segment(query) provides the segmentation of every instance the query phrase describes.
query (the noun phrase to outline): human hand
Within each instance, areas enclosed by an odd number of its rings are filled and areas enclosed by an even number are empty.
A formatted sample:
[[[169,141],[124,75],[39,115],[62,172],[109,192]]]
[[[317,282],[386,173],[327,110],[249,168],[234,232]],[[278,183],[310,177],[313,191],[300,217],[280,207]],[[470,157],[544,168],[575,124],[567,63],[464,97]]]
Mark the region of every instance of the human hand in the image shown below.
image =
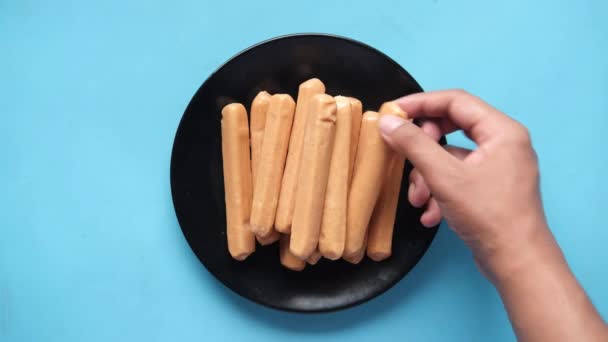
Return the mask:
[[[422,120],[421,127],[394,116],[383,117],[380,122],[381,133],[389,145],[410,160],[415,168],[411,173],[408,195],[410,202],[417,207],[427,206],[420,220],[426,226],[435,226],[444,217],[449,225],[470,247],[482,269],[492,277],[497,268],[505,269],[505,264],[537,242],[547,238],[552,239],[547,227],[539,190],[539,173],[537,159],[526,128],[473,95],[459,90],[450,90],[409,95],[395,101],[413,118]],[[437,142],[440,136],[460,129],[478,145],[474,151],[454,147],[443,148]]]

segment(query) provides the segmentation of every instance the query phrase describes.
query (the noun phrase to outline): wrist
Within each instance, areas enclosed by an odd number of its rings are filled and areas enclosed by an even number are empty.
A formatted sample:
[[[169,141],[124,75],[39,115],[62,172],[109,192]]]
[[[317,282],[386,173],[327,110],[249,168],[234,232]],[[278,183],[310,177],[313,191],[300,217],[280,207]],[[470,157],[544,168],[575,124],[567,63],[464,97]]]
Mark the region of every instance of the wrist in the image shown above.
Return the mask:
[[[514,233],[508,233],[500,242],[474,251],[474,258],[484,274],[497,286],[514,278],[520,277],[526,273],[534,273],[537,269],[565,264],[561,251],[547,225],[543,217],[542,219],[531,219],[524,222],[514,223],[509,227],[502,227],[504,232],[519,232],[516,237]]]
[[[494,284],[502,299],[519,340],[531,341],[584,340],[606,340],[608,333],[606,326],[570,270],[562,253],[546,224],[537,226],[525,240],[508,248],[496,249],[493,254],[485,255],[476,254],[476,258],[488,277]]]

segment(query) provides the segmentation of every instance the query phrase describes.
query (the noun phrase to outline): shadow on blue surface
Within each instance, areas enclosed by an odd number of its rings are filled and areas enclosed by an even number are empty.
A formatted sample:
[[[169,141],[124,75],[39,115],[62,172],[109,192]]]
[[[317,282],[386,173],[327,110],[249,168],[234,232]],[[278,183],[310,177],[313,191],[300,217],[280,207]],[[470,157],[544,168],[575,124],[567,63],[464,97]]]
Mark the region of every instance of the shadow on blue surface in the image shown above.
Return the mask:
[[[454,233],[443,223],[432,245],[428,252],[419,263],[403,280],[383,294],[364,304],[348,309],[336,312],[316,314],[304,314],[279,311],[261,306],[239,296],[216,281],[215,288],[219,292],[219,297],[223,298],[230,304],[235,306],[252,319],[258,322],[275,328],[298,332],[327,332],[345,330],[371,320],[380,319],[391,311],[400,306],[407,305],[408,300],[414,297],[420,290],[434,281],[435,276],[442,267],[448,267],[445,259],[448,254],[451,262],[462,263],[473,262],[468,251]]]

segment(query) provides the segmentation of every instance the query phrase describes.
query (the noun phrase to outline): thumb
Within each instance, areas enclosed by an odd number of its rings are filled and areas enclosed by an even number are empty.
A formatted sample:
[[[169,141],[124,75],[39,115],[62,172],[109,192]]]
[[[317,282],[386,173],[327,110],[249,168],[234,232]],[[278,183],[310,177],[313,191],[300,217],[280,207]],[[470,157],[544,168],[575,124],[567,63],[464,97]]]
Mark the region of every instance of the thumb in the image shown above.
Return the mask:
[[[379,127],[381,135],[394,151],[403,155],[417,168],[424,178],[431,182],[439,176],[442,170],[450,170],[454,168],[458,160],[445,150],[435,141],[425,133],[416,125],[409,121],[393,115],[383,115],[380,120]]]

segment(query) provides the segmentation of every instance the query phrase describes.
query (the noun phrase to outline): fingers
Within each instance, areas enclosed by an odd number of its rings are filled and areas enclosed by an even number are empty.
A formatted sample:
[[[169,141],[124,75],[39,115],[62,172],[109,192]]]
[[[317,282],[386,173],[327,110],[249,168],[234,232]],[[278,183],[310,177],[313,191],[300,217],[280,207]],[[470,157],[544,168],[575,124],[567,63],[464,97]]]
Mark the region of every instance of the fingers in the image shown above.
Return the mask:
[[[414,207],[419,208],[423,207],[428,201],[431,195],[430,191],[424,179],[418,171],[417,169],[413,169],[410,174],[410,183],[408,191],[408,200]]]
[[[459,130],[459,128],[455,125],[448,119],[425,119],[421,124],[421,129],[434,140],[438,142],[442,135],[446,135]]]
[[[455,126],[467,132],[475,142],[481,143],[493,135],[500,132],[500,123],[508,121],[508,117],[478,98],[462,90],[449,90],[445,91],[440,91],[414,94],[396,100],[403,110],[407,112],[409,117],[416,118],[447,118]]]
[[[438,203],[435,198],[431,198],[428,203],[427,207],[425,211],[421,216],[420,221],[422,225],[428,228],[434,227],[440,223],[441,219],[441,212]]]
[[[433,227],[440,223],[442,214],[439,206],[436,200],[430,196],[432,196],[428,186],[420,173],[417,169],[413,169],[410,173],[409,180],[410,184],[408,190],[408,199],[412,205],[417,208],[420,208],[427,205],[427,207],[421,218],[421,223],[426,227]],[[445,146],[446,151],[460,160],[464,160],[472,151],[464,148],[453,146]]]
[[[445,147],[446,151],[455,157],[460,160],[464,160],[471,152],[472,154],[472,150],[460,147],[450,145],[446,145]]]
[[[408,199],[412,206],[419,208],[423,207],[428,202],[431,197],[431,192],[426,182],[418,170],[415,167],[410,173],[409,178]],[[444,147],[448,152],[460,160],[464,160],[472,151],[464,148],[449,145]]]
[[[395,150],[403,155],[412,162],[426,180],[432,183],[434,179],[441,179],[441,174],[437,171],[452,170],[457,168],[458,160],[448,153],[433,139],[418,127],[412,123],[399,117],[391,115],[384,115],[380,121],[380,128],[381,134],[387,143]]]

